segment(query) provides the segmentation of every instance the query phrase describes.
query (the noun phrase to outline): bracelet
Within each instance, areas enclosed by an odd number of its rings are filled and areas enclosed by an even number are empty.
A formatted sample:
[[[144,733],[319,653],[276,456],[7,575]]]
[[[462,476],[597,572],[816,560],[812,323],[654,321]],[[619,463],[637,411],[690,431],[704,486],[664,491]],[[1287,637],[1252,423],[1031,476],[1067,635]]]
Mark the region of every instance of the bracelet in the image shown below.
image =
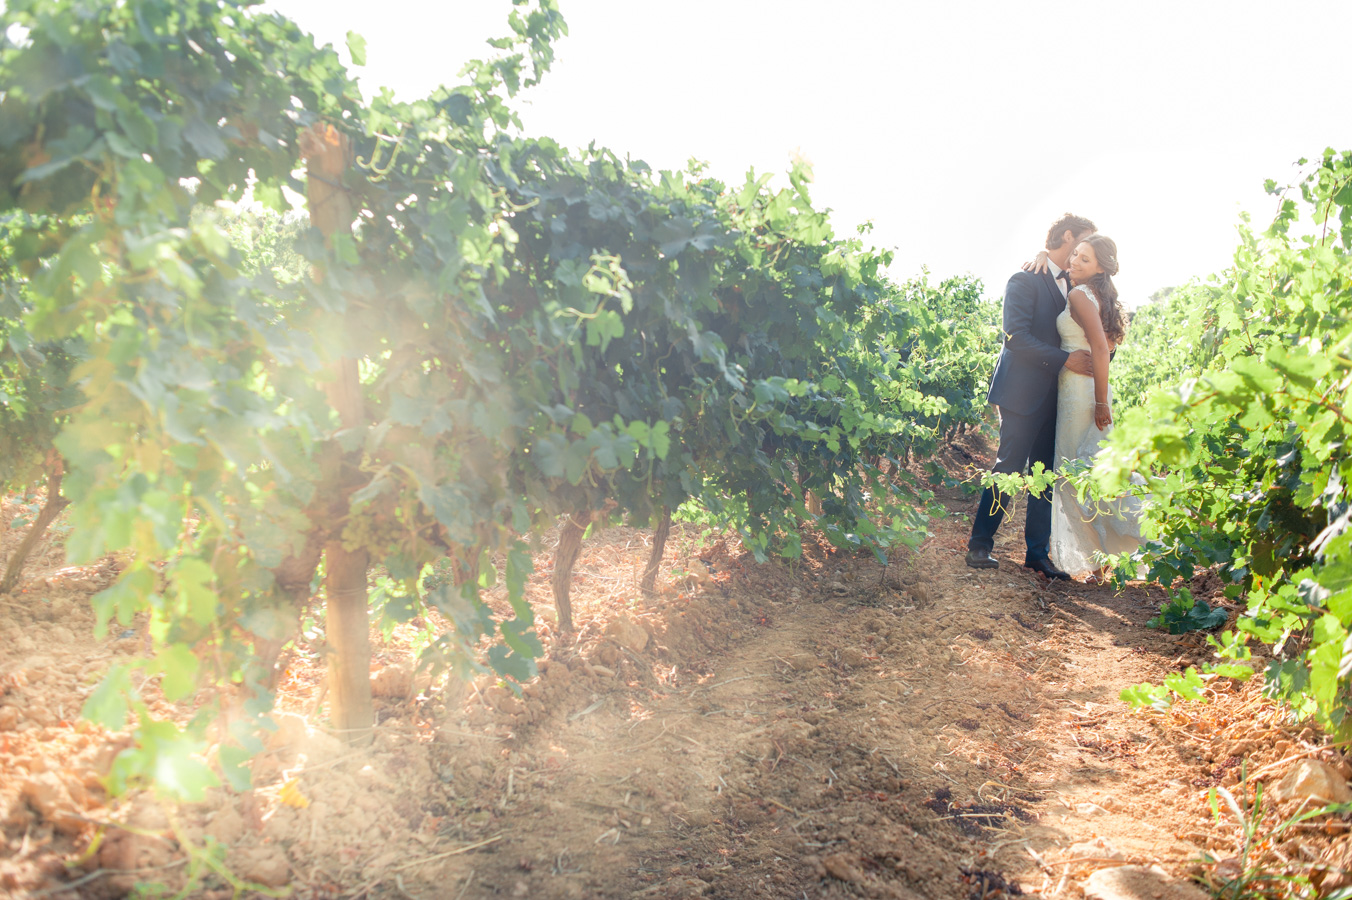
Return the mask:
[[[1095,405],[1097,407],[1109,407],[1110,409],[1110,404],[1106,402],[1096,402]]]

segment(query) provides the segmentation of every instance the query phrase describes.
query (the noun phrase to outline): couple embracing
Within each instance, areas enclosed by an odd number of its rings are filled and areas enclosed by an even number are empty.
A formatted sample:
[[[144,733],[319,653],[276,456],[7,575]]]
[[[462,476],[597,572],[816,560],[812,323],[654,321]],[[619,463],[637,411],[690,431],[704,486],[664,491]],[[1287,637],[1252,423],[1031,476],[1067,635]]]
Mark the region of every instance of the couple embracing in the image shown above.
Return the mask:
[[[1124,318],[1112,277],[1118,270],[1116,245],[1084,217],[1067,214],[1049,228],[1045,252],[1008,281],[1003,304],[1004,341],[987,399],[999,409],[999,448],[993,470],[996,474],[1021,473],[1039,461],[1048,470],[1064,471],[1090,463],[1112,426],[1112,400],[1108,378],[1111,355],[1124,336]],[[1140,544],[1139,515],[1130,498],[1112,503],[1080,502],[1073,488],[1060,479],[1052,490],[1027,497],[1025,567],[1052,579],[1070,579],[1072,574],[1094,581],[1103,579],[1100,556],[1130,551]],[[979,569],[999,568],[992,555],[995,535],[1012,498],[989,486],[982,493],[968,545],[966,565]]]

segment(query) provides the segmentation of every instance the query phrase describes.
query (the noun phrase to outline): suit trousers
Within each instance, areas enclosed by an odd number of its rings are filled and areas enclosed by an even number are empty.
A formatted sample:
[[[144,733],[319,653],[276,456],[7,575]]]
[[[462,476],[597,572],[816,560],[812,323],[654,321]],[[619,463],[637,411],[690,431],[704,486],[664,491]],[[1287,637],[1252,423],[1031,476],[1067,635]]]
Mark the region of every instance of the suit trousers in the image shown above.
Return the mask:
[[[1048,471],[1054,467],[1056,420],[1056,393],[1053,389],[1048,400],[1032,414],[1022,415],[1001,409],[998,454],[992,471],[999,474],[1027,472],[1035,462],[1042,462]],[[1028,496],[1025,528],[1026,548],[1025,563],[1049,558],[1050,548],[1052,506],[1052,491],[1047,489],[1039,494]],[[1011,503],[1011,497],[986,486],[981,496],[968,545],[969,550],[992,552],[994,545],[994,537]]]

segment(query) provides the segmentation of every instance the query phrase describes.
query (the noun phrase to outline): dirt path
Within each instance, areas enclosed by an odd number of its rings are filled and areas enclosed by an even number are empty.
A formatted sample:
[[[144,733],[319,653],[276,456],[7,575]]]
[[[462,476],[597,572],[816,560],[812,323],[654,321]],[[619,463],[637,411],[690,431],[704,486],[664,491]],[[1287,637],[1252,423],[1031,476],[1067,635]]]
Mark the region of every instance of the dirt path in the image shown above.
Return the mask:
[[[564,645],[545,637],[551,655],[521,699],[484,678],[460,692],[425,690],[412,702],[403,631],[376,654],[380,725],[372,751],[350,753],[320,728],[317,655],[301,647],[279,701],[280,734],[255,769],[257,789],[244,797],[217,791],[205,804],[173,811],[178,840],[219,841],[226,865],[256,882],[294,885],[300,897],[858,897],[995,898],[1009,894],[1075,895],[1089,872],[1125,862],[1159,863],[1178,882],[1204,846],[1222,851],[1230,838],[1210,822],[1201,788],[1233,778],[1234,758],[1268,759],[1290,747],[1235,743],[1223,715],[1248,697],[1221,698],[1190,738],[1177,717],[1133,713],[1116,698],[1122,687],[1185,665],[1201,651],[1144,626],[1162,596],[1138,587],[1122,593],[1079,585],[1050,585],[1014,566],[1019,530],[1007,527],[997,548],[1001,571],[973,572],[963,565],[969,499],[955,492],[942,497],[952,511],[923,546],[889,567],[814,546],[798,566],[758,566],[720,542],[691,555],[693,535],[678,537],[675,569],[694,574],[653,603],[634,600],[647,534],[611,528],[586,544],[575,584],[579,638]],[[110,803],[98,785],[120,740],[69,720],[105,662],[137,650],[124,633],[94,642],[88,612],[71,603],[111,577],[96,568],[39,579],[0,607],[0,666],[9,693],[0,700],[0,806],[11,856],[0,862],[0,886],[20,894],[105,869],[68,896],[115,897],[151,877],[173,883],[175,844],[113,829],[97,853],[67,873],[94,832],[86,820],[127,822],[165,834],[171,818],[146,795]],[[546,614],[547,570],[532,580],[531,597]],[[219,880],[201,885],[195,896],[231,896]]]
[[[723,594],[766,621],[709,661],[693,681],[651,688],[644,697],[608,695],[526,742],[527,753],[545,744],[569,762],[535,810],[531,839],[544,857],[565,855],[577,870],[555,884],[522,876],[492,886],[529,895],[587,896],[889,896],[968,897],[982,884],[1034,889],[1057,872],[1039,870],[1035,859],[1104,836],[1125,856],[1182,863],[1197,852],[1168,828],[1177,803],[1158,808],[1140,795],[1161,789],[1135,758],[1153,733],[1115,700],[1125,684],[1158,676],[1176,647],[1142,626],[1154,608],[1133,597],[1077,586],[1056,591],[1020,571],[970,573],[956,548],[965,525],[949,521],[917,556],[888,573],[869,561],[824,557],[811,570],[777,584],[747,584],[734,572]]]

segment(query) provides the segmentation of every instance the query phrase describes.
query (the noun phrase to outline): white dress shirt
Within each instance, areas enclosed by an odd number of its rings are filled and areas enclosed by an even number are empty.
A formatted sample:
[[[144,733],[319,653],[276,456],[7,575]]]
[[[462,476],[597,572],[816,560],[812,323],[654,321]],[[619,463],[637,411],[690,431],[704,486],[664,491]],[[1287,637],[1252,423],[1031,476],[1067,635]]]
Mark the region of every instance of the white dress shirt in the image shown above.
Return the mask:
[[[1068,298],[1068,289],[1067,281],[1060,277],[1063,270],[1052,261],[1047,258],[1047,266],[1055,281],[1063,297]]]

